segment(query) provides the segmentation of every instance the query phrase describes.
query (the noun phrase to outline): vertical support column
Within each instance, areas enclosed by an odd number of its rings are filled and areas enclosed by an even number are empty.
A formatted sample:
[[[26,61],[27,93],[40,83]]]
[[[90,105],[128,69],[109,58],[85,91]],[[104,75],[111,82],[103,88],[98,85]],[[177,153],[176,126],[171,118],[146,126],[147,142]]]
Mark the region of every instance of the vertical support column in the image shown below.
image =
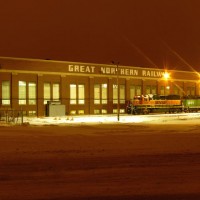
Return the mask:
[[[67,108],[66,104],[67,104],[66,98],[67,99],[66,89],[67,87],[66,80],[66,76],[65,75],[61,75],[60,80],[60,100],[61,104],[65,105],[65,113],[66,115],[67,111],[66,107]]]
[[[18,98],[19,97],[18,92],[18,80],[19,82],[18,78],[18,74],[16,73],[12,73],[11,84],[11,100],[12,98],[11,104],[11,108],[14,109],[19,109]]]
[[[89,91],[88,101],[89,107],[88,105],[89,109],[89,114],[94,114],[94,77],[89,77],[89,86],[88,91],[89,89],[88,93]]]
[[[200,96],[200,82],[198,80],[195,84],[195,94],[196,96]]]
[[[160,80],[157,80],[156,92],[158,96],[159,94],[160,96]]]
[[[113,112],[113,79],[112,78],[108,78],[108,114],[112,114]]]
[[[37,117],[44,116],[45,114],[46,109],[44,103],[44,89],[43,80],[43,76],[42,74],[38,74],[37,77]]]
[[[185,96],[187,94],[186,91],[186,85],[187,85],[184,81],[183,83],[183,87],[182,96]]]
[[[130,79],[127,78],[125,84],[125,98],[126,102],[130,100],[131,99],[130,94]]]
[[[143,96],[144,94],[145,96],[145,81],[146,80],[142,79],[142,92],[141,90]]]
[[[70,105],[70,80],[67,76],[65,80],[66,94],[66,100],[65,98],[66,104],[65,103],[66,107],[66,114],[69,115],[70,113],[70,108],[71,110]]]
[[[167,96],[171,94],[171,83],[167,78],[165,81],[165,95]]]
[[[170,85],[169,91],[169,95],[174,94],[174,89],[173,84],[174,86],[174,82],[175,81],[172,80],[168,81],[168,83],[169,87]]]

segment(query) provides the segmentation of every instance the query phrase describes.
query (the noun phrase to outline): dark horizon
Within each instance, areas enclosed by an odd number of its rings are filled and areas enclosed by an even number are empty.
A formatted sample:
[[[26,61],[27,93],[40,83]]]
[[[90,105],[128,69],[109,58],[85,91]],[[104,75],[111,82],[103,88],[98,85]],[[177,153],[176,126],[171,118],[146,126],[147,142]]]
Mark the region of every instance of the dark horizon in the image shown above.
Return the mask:
[[[199,55],[200,49],[200,15],[199,11],[200,5],[200,1],[196,0],[140,0],[140,2],[133,0],[118,0],[114,1],[110,0],[102,0],[98,3],[91,0],[70,0],[66,1],[62,0],[55,1],[51,0],[45,1],[21,0],[16,2],[11,3],[7,1],[1,4],[0,11],[1,33],[0,42],[1,46],[0,51],[0,56],[26,58],[47,59],[65,61],[110,64],[112,60],[118,62],[122,65],[144,67],[173,69],[174,70],[195,70],[199,71],[200,61]]]

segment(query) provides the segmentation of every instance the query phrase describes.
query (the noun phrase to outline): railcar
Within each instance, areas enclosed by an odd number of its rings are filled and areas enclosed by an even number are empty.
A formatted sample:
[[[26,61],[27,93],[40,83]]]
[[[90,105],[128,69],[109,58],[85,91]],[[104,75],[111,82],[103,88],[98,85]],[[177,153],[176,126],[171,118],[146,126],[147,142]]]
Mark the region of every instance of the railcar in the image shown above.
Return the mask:
[[[158,96],[159,95],[148,95],[144,96],[135,96],[133,100],[128,102],[127,107],[126,109],[128,114],[140,114],[159,113],[171,113],[190,112],[196,112],[200,111],[200,98],[188,97],[180,98],[180,96],[178,95]]]
[[[199,112],[200,110],[200,97],[186,97],[182,99],[182,103],[184,107],[184,112]]]

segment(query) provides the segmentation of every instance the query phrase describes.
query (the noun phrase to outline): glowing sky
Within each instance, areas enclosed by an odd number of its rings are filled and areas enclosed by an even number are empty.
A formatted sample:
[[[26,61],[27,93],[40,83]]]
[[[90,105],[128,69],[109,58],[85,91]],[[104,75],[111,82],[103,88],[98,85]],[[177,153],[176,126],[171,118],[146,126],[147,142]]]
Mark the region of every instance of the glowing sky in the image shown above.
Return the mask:
[[[194,68],[200,72],[200,1],[198,0],[19,0],[15,1],[9,0],[0,2],[0,56],[5,56],[62,60],[71,61],[110,64],[112,60],[119,62],[124,65],[190,70]]]

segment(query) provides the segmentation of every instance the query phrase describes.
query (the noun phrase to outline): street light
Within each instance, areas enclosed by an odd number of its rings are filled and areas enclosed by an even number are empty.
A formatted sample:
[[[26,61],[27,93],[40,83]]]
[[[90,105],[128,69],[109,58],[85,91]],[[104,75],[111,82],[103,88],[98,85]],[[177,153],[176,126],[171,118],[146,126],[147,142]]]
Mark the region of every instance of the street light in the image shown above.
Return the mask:
[[[167,80],[170,78],[170,74],[167,72],[166,71],[163,75],[163,77],[166,81]]]
[[[163,74],[163,78],[165,79],[165,83],[164,94],[166,97],[166,90],[170,90],[168,89],[171,87],[167,86],[168,79],[170,78],[170,73],[166,72],[164,73]]]
[[[116,64],[117,69],[117,92],[118,90],[117,95],[118,93],[117,100],[117,119],[119,122],[120,118],[120,97],[119,90],[120,92],[119,87],[119,62],[114,63],[116,62],[112,61],[112,62],[115,66]]]

